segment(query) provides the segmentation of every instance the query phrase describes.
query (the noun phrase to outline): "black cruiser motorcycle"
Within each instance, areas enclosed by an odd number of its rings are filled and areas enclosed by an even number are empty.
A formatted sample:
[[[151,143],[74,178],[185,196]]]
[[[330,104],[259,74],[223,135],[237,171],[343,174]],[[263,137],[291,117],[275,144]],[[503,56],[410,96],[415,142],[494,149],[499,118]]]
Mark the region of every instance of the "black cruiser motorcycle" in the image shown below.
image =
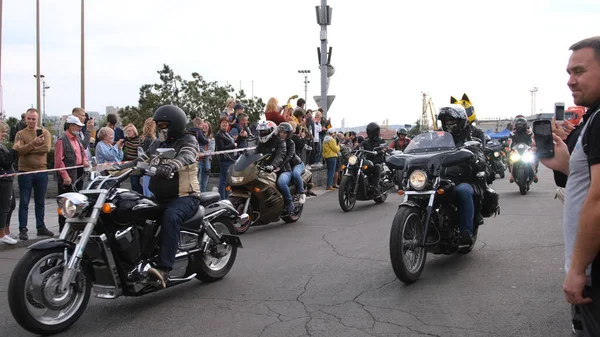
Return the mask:
[[[66,217],[66,223],[58,239],[52,238],[37,242],[29,247],[29,252],[19,261],[10,278],[8,301],[13,316],[23,328],[35,334],[48,335],[64,331],[77,321],[86,308],[91,294],[98,298],[113,299],[122,296],[141,296],[158,290],[156,282],[147,277],[147,270],[152,267],[157,256],[161,223],[157,222],[162,212],[161,206],[140,194],[119,187],[135,170],[150,176],[155,174],[154,168],[147,166],[150,160],[159,157],[174,158],[175,149],[158,149],[158,154],[132,168],[104,171],[106,175],[92,174],[92,180],[85,190],[63,194],[57,197],[59,213]],[[202,193],[199,197],[201,204],[194,216],[183,224],[181,228],[176,261],[167,283],[167,287],[178,285],[196,278],[205,282],[217,281],[225,276],[233,266],[238,248],[242,247],[239,237],[230,234],[235,233],[232,223],[239,216],[229,201],[220,201],[219,193]]]
[[[386,163],[398,172],[397,181],[401,183],[399,194],[404,196],[404,200],[399,206],[392,224],[390,236],[390,256],[394,273],[404,283],[409,284],[417,281],[424,268],[427,253],[451,255],[457,252],[465,254],[470,252],[475,244],[479,226],[475,222],[473,232],[473,243],[469,246],[459,246],[460,233],[458,209],[453,196],[456,183],[446,177],[446,171],[464,162],[476,159],[469,147],[482,145],[476,141],[467,142],[464,147],[457,148],[450,133],[439,131],[433,131],[416,136],[402,154],[389,157]],[[475,207],[481,209],[482,217],[490,217],[499,212],[498,194],[486,185],[486,172],[473,172],[478,185],[483,187],[483,200],[477,196],[474,201]]]

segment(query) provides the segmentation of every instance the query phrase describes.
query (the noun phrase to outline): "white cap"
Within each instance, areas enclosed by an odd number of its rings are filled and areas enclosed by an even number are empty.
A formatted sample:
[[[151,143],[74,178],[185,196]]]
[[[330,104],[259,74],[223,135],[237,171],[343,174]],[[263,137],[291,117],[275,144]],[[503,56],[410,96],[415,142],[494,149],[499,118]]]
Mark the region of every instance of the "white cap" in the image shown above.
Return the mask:
[[[81,123],[79,118],[75,116],[72,115],[67,117],[66,124],[74,124],[83,127],[84,125],[85,124]]]

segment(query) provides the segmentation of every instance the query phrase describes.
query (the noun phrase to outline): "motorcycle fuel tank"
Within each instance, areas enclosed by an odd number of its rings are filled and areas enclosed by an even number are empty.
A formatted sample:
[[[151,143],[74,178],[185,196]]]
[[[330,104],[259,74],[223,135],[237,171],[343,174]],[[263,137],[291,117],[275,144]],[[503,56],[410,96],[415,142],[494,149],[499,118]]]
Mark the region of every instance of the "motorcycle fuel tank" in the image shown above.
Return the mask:
[[[115,224],[128,225],[135,222],[144,221],[148,219],[156,220],[160,212],[160,206],[153,201],[135,192],[124,190],[118,190],[116,195],[111,202],[116,206],[115,210],[111,213],[111,219]]]

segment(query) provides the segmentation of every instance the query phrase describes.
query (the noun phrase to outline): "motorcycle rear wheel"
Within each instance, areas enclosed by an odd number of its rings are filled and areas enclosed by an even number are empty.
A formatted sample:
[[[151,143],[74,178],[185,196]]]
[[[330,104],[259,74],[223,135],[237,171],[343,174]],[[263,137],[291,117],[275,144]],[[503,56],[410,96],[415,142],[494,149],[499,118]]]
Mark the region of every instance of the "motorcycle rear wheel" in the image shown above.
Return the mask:
[[[385,202],[387,198],[388,194],[388,190],[384,188],[386,187],[384,182],[382,181],[380,181],[380,189],[382,190],[382,194],[380,197],[374,198],[375,203],[380,204]]]
[[[234,197],[230,196],[229,200],[237,210],[240,215],[243,211],[244,206],[247,199],[238,197]],[[251,226],[252,220],[250,217],[247,222],[243,225],[241,226],[237,226],[233,223],[234,232],[231,234],[235,234],[239,235],[243,234],[248,231]],[[252,213],[251,209],[251,205],[250,205],[248,210],[248,214],[251,215]]]
[[[424,235],[423,223],[419,209],[407,206],[400,206],[393,220],[390,236],[390,258],[394,272],[400,281],[406,284],[412,284],[418,280],[425,266],[427,251],[424,247],[418,247]],[[409,251],[404,251],[408,246],[412,246],[413,250],[408,255]],[[413,225],[412,231],[408,231],[409,221]],[[412,238],[408,239],[404,236],[408,234],[412,234]],[[408,263],[408,259],[415,260],[410,266]]]
[[[338,198],[340,206],[344,212],[348,212],[352,211],[356,203],[356,194],[354,193],[355,181],[354,177],[348,176],[344,176],[341,181],[338,192]]]
[[[292,214],[286,215],[281,218],[284,222],[288,223],[292,223],[298,221],[300,218],[303,211],[304,204],[300,204],[300,205],[295,206],[294,210]]]
[[[231,269],[235,261],[237,253],[237,247],[229,245],[227,245],[228,255],[219,258],[214,256],[211,251],[215,245],[213,244],[205,255],[196,260],[196,278],[201,281],[206,282],[213,282],[222,279]],[[222,216],[211,222],[211,224],[219,234],[235,235],[235,230],[231,221],[228,217]]]
[[[44,250],[30,250],[19,262],[12,273],[9,283],[8,301],[10,309],[14,318],[25,330],[38,335],[50,335],[65,331],[78,320],[87,306],[91,294],[92,284],[92,278],[82,262],[80,265],[82,269],[75,278],[75,283],[70,285],[68,293],[63,294],[58,291],[65,263],[63,247]]]

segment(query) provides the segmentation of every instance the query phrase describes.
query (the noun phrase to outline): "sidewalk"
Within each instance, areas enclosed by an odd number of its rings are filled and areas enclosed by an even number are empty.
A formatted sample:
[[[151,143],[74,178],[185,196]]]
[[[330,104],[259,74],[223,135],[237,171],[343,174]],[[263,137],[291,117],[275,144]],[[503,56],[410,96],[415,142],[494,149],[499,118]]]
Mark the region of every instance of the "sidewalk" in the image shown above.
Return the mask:
[[[26,247],[38,241],[49,238],[47,237],[37,237],[37,233],[35,219],[34,203],[32,198],[29,206],[28,223],[28,232],[29,240],[24,241],[18,240],[18,243],[14,245],[9,245],[4,243],[0,243],[0,251],[11,249]],[[58,238],[59,232],[57,207],[56,198],[51,199],[46,199],[45,208],[45,223],[47,228],[55,234]],[[18,209],[19,201],[17,198],[16,203],[17,206],[12,215],[10,227],[11,233],[18,233]],[[312,190],[318,196],[328,192],[324,187],[316,187]],[[315,198],[313,197],[308,197],[308,199]],[[216,193],[216,186],[214,190]]]

